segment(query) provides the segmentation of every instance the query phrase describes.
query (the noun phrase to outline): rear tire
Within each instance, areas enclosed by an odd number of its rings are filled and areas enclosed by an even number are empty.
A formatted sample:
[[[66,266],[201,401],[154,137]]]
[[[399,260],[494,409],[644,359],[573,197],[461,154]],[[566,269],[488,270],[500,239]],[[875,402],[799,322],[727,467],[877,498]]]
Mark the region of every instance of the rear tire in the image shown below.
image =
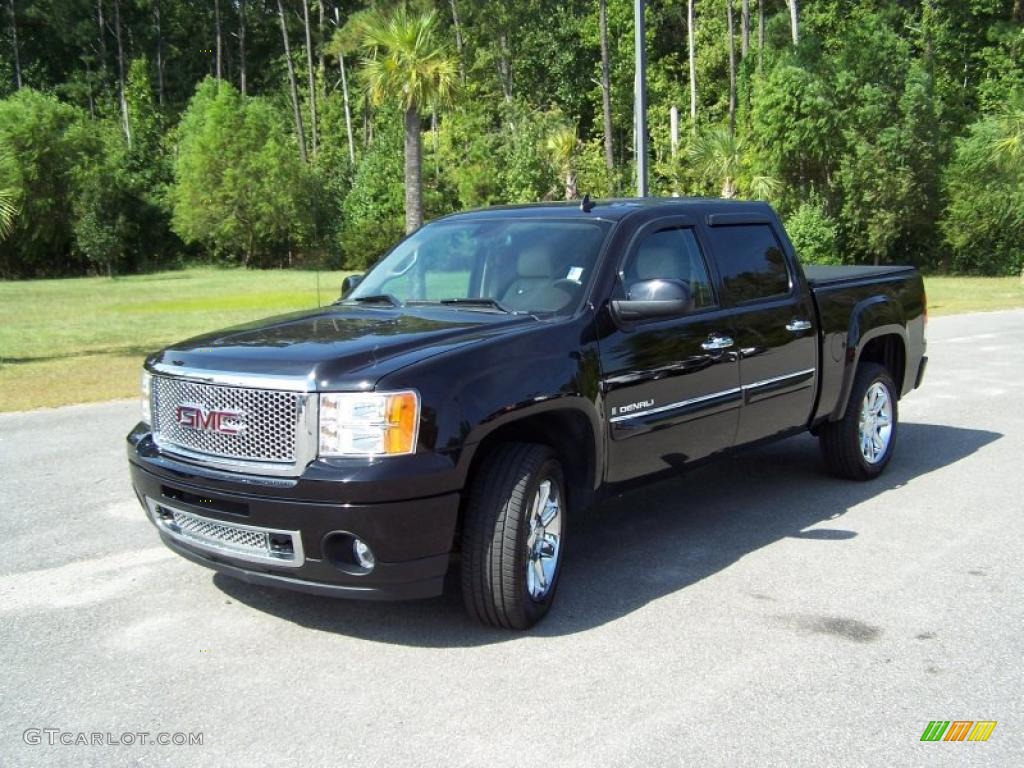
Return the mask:
[[[820,431],[819,440],[826,467],[833,475],[853,480],[871,480],[882,473],[891,459],[897,438],[898,420],[897,390],[890,374],[886,368],[876,363],[861,363],[857,372],[844,416],[840,421],[826,423]]]
[[[461,581],[464,602],[468,612],[484,624],[511,629],[526,629],[537,623],[549,610],[554,599],[560,573],[566,523],[566,500],[564,474],[554,451],[542,444],[508,443],[496,447],[479,467],[471,481],[463,520]]]

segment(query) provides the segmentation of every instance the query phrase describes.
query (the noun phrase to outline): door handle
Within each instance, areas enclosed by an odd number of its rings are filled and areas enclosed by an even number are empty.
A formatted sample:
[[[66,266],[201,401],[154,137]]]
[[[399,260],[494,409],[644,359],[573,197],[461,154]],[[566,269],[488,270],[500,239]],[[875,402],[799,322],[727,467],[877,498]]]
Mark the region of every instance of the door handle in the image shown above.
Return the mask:
[[[812,324],[809,320],[803,319],[795,318],[786,325],[786,329],[791,332],[798,332],[810,330],[812,328]]]
[[[702,349],[706,351],[710,351],[726,349],[733,346],[734,342],[732,338],[726,336],[722,336],[715,334],[711,334],[708,339],[701,344]]]

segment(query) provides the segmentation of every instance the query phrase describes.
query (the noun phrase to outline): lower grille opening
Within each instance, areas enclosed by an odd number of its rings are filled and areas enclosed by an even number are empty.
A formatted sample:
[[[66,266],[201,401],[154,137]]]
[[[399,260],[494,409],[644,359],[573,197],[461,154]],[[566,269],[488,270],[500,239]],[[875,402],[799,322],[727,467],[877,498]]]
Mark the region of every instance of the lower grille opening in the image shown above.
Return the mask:
[[[300,532],[272,529],[212,519],[147,498],[146,502],[154,523],[166,534],[176,541],[204,550],[243,560],[282,566],[297,567],[304,563]]]

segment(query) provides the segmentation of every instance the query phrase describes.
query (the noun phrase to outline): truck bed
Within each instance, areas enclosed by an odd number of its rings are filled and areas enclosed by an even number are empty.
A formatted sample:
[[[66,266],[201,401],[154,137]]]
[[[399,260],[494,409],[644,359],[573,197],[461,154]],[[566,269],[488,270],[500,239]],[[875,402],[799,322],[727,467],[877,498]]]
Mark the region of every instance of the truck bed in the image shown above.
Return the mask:
[[[830,287],[866,281],[876,280],[906,276],[914,272],[914,268],[907,266],[850,266],[846,265],[836,266],[804,265],[804,270],[807,281],[813,287]]]

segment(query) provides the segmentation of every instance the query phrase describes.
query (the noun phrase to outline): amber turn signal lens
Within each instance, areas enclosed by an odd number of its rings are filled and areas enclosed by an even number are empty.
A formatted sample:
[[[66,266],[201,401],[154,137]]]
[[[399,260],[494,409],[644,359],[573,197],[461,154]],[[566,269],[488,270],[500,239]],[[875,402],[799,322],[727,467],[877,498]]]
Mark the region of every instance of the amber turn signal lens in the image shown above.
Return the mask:
[[[387,426],[385,438],[385,454],[406,454],[414,452],[418,420],[418,398],[414,392],[403,392],[389,395],[387,405]]]

